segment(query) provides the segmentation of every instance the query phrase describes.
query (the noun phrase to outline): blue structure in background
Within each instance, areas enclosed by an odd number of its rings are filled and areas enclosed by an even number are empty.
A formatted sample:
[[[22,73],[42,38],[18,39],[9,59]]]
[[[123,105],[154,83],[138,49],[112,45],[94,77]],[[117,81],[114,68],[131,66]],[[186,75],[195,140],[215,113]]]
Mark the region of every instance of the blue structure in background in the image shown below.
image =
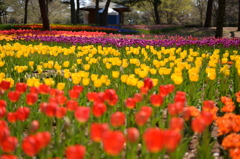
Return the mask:
[[[112,25],[115,24],[120,24],[120,16],[117,14],[114,15],[112,14],[113,15],[109,14],[108,17],[108,24]]]

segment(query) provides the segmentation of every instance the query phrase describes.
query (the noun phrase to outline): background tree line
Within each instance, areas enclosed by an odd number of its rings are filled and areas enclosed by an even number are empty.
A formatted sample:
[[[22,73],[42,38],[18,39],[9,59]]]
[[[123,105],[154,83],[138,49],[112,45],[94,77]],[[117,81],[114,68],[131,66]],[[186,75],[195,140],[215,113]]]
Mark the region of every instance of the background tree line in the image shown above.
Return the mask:
[[[239,23],[240,16],[239,12],[240,4],[240,0],[169,0],[105,0],[107,1],[104,12],[100,18],[98,12],[96,12],[96,24],[107,25],[107,13],[110,2],[114,2],[131,7],[132,12],[125,13],[125,24],[158,24],[177,25],[200,26],[210,27],[211,26],[238,26],[238,30],[240,27],[240,21]],[[89,2],[95,3],[97,11],[99,8],[99,3],[103,0],[0,0],[0,23],[12,23],[16,24],[29,23],[44,23],[77,24],[83,24],[83,11],[80,10],[80,5],[82,6]]]

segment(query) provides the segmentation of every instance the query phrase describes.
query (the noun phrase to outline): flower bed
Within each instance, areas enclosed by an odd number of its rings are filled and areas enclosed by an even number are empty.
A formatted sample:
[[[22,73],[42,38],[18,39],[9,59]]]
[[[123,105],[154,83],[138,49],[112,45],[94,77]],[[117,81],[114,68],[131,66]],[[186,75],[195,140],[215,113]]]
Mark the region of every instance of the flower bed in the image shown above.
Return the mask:
[[[50,32],[30,31],[20,32],[15,41],[1,41],[0,50],[0,130],[0,150],[1,158],[27,158],[31,157],[42,158],[129,158],[162,158],[167,156],[174,159],[181,159],[185,157],[190,142],[194,135],[198,137],[195,157],[209,158],[213,157],[212,146],[215,141],[222,145],[218,149],[223,152],[217,155],[239,158],[238,134],[239,130],[238,115],[240,111],[239,107],[240,89],[239,81],[240,77],[239,39],[206,39],[172,37],[172,39],[149,40],[130,38],[121,39],[105,37],[72,37],[70,31],[64,35],[58,36],[59,32],[53,32],[54,36]],[[218,137],[211,137],[212,128],[217,127]],[[9,37],[13,31],[4,31],[2,36],[7,33]],[[21,34],[35,34],[25,36]]]

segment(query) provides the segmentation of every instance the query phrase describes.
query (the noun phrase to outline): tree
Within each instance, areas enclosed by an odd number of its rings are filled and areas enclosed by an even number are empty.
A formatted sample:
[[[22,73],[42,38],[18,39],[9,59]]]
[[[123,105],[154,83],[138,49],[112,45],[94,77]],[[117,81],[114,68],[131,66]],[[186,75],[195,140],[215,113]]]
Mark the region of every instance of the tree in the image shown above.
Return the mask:
[[[27,24],[28,10],[28,4],[29,0],[25,0],[25,3],[24,12],[25,10],[24,15],[24,24]]]
[[[200,18],[200,25],[203,26],[204,16],[204,15],[206,8],[207,0],[196,0],[195,2],[199,12]]]
[[[167,24],[172,25],[174,22],[174,20],[181,19],[181,17],[182,17],[187,14],[190,14],[191,12],[193,1],[191,0],[170,0],[172,1],[166,0],[162,0],[162,2],[161,9],[163,13],[163,17],[167,22]],[[177,20],[180,21],[182,20]]]
[[[160,24],[159,6],[161,5],[162,1],[160,0],[128,0],[116,1],[118,0],[114,1],[116,2],[123,5],[128,5],[126,4],[134,5],[136,4],[141,6],[145,6],[145,4],[146,2],[151,4],[152,5],[151,8],[153,8],[153,14],[154,12],[153,18],[155,22],[155,24]],[[144,7],[148,9],[150,8],[146,7]]]
[[[240,31],[240,0],[239,0],[238,9],[239,9],[238,14],[238,30],[236,31]]]
[[[208,0],[207,9],[205,21],[204,27],[210,27],[211,25],[212,14],[213,0]]]
[[[6,16],[7,12],[7,8],[8,8],[2,0],[0,0],[0,19],[0,24],[2,24],[2,18],[1,17],[2,17]]]
[[[219,0],[218,16],[217,19],[217,24],[216,28],[217,27],[216,29],[215,38],[219,38],[223,36],[223,27],[224,23],[225,9],[226,1],[224,0]]]
[[[47,1],[43,0],[38,0],[39,2],[40,9],[42,21],[43,26],[43,30],[50,30],[50,24],[48,16],[48,5],[47,7],[48,3],[47,2],[48,0]]]
[[[76,15],[76,23],[79,24],[80,24],[80,1],[79,0],[75,1],[77,2],[77,6]]]
[[[107,0],[106,5],[105,3],[105,7],[103,11],[100,15],[101,15],[100,18],[100,25],[103,26],[107,26],[108,20],[108,10],[111,0]]]
[[[74,0],[70,0],[71,12],[71,24],[76,24],[76,17],[75,4]]]
[[[96,0],[95,14],[95,18],[96,16],[95,20],[95,24],[98,25],[99,23],[99,0]]]

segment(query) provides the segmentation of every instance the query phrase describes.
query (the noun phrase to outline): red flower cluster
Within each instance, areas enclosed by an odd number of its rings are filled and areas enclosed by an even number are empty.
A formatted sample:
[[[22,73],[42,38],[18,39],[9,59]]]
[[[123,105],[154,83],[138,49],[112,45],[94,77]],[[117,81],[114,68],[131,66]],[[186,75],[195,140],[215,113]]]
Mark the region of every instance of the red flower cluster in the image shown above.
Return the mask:
[[[50,133],[46,131],[47,132],[40,132],[34,135],[30,135],[23,139],[22,146],[22,148],[25,154],[31,157],[35,156],[41,149],[45,148],[49,144],[51,139],[51,135]]]
[[[185,92],[177,91],[175,96],[174,99],[174,103],[168,104],[168,111],[170,115],[174,116],[178,115],[182,113],[184,109],[186,101],[186,94]]]
[[[86,151],[86,148],[84,146],[80,145],[71,145],[73,146],[68,146],[65,150],[66,158],[69,159],[83,159],[85,155]]]
[[[80,94],[81,92],[82,94],[83,88],[84,90],[83,86],[79,85],[74,85],[73,89],[69,90],[69,95],[71,99],[78,99]]]
[[[28,117],[30,113],[30,109],[27,107],[20,107],[14,112],[8,112],[7,114],[7,118],[9,122],[13,123],[17,121],[17,120],[21,121],[25,121]]]
[[[150,118],[152,114],[152,108],[148,106],[142,106],[140,110],[141,111],[136,112],[135,115],[135,121],[138,126],[142,126],[145,125]]]
[[[114,89],[108,89],[103,92],[98,92],[100,93],[94,92],[89,92],[87,95],[88,100],[93,102],[92,112],[95,117],[100,117],[107,111],[107,107],[105,103],[106,103],[110,106],[114,106],[118,101],[118,97]]]
[[[108,124],[104,123],[92,123],[90,129],[90,137],[92,141],[97,142],[102,142],[104,151],[108,154],[114,156],[118,155],[122,150],[124,148],[125,138],[125,137],[121,131],[113,131],[109,130],[109,128]]]
[[[210,100],[206,101],[205,100],[202,107],[202,111],[201,114],[194,119],[193,119],[191,124],[192,128],[193,131],[198,133],[202,133],[206,127],[210,125],[216,118],[216,114],[218,110],[218,108],[216,107],[214,102]]]
[[[143,139],[148,151],[152,153],[157,153],[164,149],[164,147],[167,151],[171,152],[175,150],[181,139],[182,138],[180,133],[176,131],[170,129],[166,130],[164,130],[156,128],[148,128],[143,135]]]
[[[10,131],[8,127],[6,122],[2,120],[0,120],[0,147],[1,148],[3,152],[10,153],[14,152],[14,151],[16,148],[18,144],[18,141],[16,137],[12,136],[10,136]]]

